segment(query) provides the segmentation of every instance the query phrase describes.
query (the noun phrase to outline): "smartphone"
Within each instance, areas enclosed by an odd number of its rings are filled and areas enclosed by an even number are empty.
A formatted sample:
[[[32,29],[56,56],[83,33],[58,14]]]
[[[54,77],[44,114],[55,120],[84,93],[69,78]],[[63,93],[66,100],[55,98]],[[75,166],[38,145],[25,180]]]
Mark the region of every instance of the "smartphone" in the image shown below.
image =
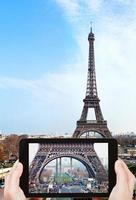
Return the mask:
[[[107,197],[110,193],[116,182],[116,178],[114,168],[114,164],[118,157],[117,146],[117,140],[110,138],[70,138],[43,138],[37,139],[21,139],[19,146],[19,159],[23,166],[23,171],[20,182],[20,186],[24,192],[27,197],[73,197],[81,198],[98,197]]]

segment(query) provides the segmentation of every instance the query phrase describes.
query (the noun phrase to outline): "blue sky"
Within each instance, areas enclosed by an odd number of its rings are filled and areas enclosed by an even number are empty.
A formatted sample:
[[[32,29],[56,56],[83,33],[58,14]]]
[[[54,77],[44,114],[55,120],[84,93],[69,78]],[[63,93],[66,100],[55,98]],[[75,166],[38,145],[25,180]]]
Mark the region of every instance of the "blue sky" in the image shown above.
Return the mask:
[[[96,37],[95,44],[96,70],[97,76],[98,94],[101,100],[101,106],[104,117],[108,122],[109,129],[114,133],[130,131],[136,131],[135,122],[136,115],[135,108],[136,91],[135,89],[136,81],[135,77],[136,71],[135,63],[136,41],[136,2],[132,0],[113,0],[109,1],[101,0],[37,0],[11,1],[8,0],[1,2],[0,11],[0,114],[0,129],[4,133],[31,133],[36,134],[49,133],[62,134],[66,132],[72,133],[80,116],[83,105],[82,100],[85,94],[87,71],[88,47],[87,37],[90,26],[90,21],[93,21],[93,29]]]
[[[57,4],[52,1],[42,1],[44,0],[36,1],[19,1],[5,1],[1,3],[0,14],[0,22],[1,26],[0,37],[0,41],[1,45],[0,49],[1,61],[1,75],[7,76],[11,76],[23,78],[35,78],[39,76],[48,71],[58,70],[60,65],[63,65],[64,61],[68,61],[68,55],[72,56],[74,46],[75,46],[68,23],[67,24],[62,16],[61,11]],[[63,51],[63,59],[59,59],[61,58]]]

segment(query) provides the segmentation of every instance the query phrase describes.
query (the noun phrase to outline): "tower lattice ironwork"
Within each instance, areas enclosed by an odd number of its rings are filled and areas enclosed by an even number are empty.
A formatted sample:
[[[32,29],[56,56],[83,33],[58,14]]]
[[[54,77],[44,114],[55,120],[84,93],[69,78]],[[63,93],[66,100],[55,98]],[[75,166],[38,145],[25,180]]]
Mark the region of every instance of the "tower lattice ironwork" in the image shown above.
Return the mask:
[[[107,126],[107,121],[104,120],[102,112],[99,104],[100,100],[98,97],[96,80],[95,65],[94,46],[94,42],[95,38],[91,28],[90,32],[88,36],[89,45],[89,49],[88,68],[88,72],[87,81],[86,94],[85,98],[83,100],[84,104],[81,116],[79,120],[77,122],[77,126],[73,135],[73,137],[79,137],[83,134],[88,132],[95,132],[99,133],[102,137],[111,137],[111,134]],[[96,120],[88,120],[87,117],[89,108],[94,109],[95,119]]]

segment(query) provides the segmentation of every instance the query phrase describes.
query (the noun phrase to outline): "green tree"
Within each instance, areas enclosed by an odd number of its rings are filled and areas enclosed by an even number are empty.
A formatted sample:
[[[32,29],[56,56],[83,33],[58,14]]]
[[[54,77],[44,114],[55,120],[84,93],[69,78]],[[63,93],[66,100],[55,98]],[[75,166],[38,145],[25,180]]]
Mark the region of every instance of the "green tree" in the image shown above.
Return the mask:
[[[136,164],[128,164],[128,167],[132,173],[136,176]]]

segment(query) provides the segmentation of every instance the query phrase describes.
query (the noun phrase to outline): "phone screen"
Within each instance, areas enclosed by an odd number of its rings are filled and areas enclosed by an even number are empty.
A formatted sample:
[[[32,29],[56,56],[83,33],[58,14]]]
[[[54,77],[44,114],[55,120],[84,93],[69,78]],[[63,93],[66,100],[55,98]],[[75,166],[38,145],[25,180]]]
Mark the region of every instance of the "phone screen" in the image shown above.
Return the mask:
[[[29,194],[35,193],[33,194],[39,193],[77,193],[107,193],[109,188],[109,176],[108,171],[109,171],[108,147],[108,143],[104,142],[98,143],[100,142],[83,141],[63,142],[59,142],[30,143],[28,144],[29,172]]]

